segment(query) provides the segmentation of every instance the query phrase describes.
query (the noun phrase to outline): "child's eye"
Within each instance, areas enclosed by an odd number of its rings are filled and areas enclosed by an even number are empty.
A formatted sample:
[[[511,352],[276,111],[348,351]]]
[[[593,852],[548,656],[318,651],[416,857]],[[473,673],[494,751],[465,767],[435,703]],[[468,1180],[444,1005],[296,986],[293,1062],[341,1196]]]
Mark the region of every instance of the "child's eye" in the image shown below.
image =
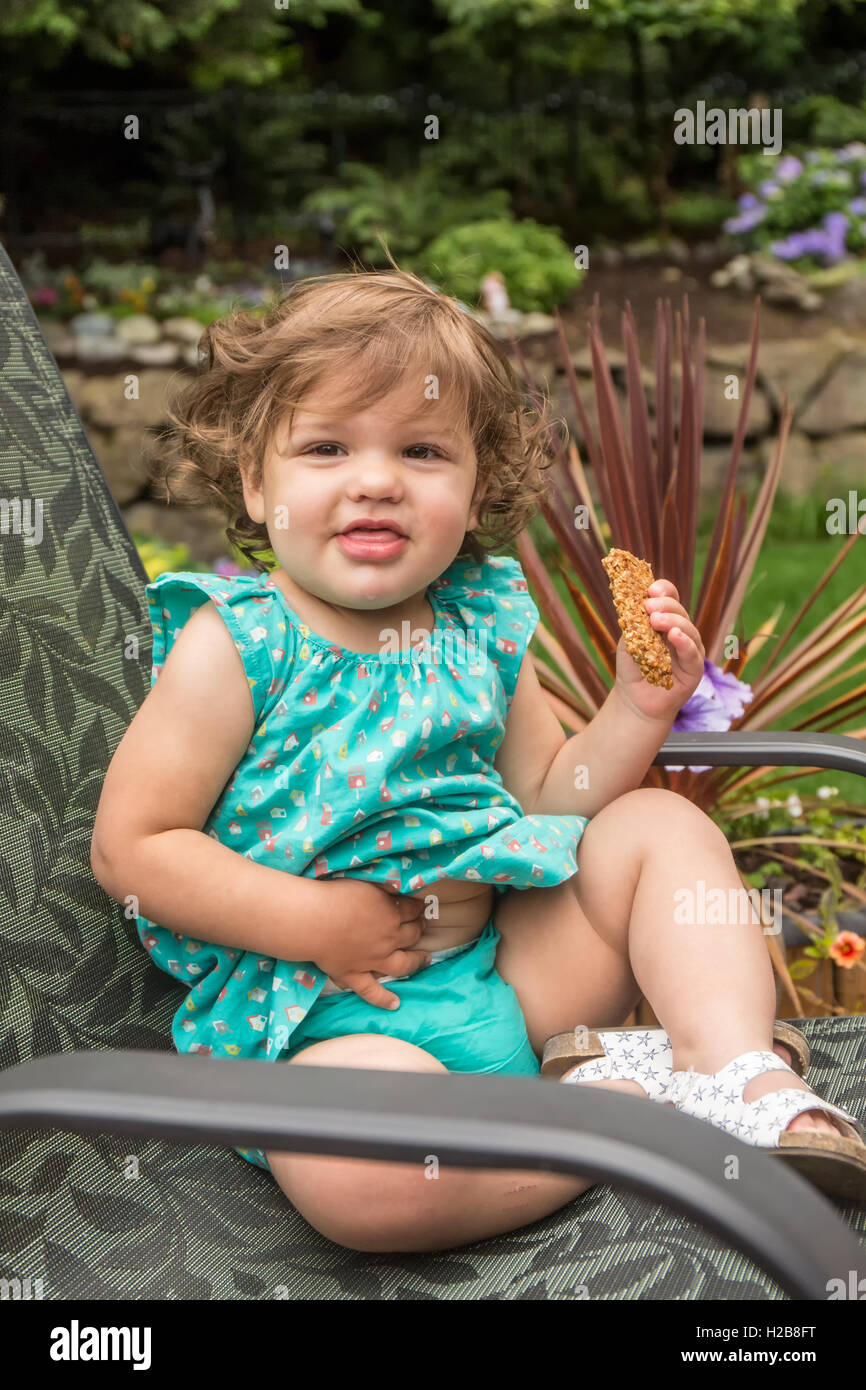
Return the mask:
[[[317,454],[321,457],[335,457],[335,454],[320,454],[319,450],[338,450],[343,447],[335,443],[321,443],[314,445],[309,445],[302,452],[310,454]],[[412,450],[421,450],[441,457],[441,453],[437,446],[421,444],[409,446],[403,451],[410,454]],[[416,461],[426,461],[425,459],[416,459]]]
[[[303,451],[309,453],[314,453],[320,449],[339,449],[341,446],[331,443],[323,443],[309,446]],[[333,457],[333,455],[323,455],[327,457]]]
[[[441,456],[438,446],[417,444],[418,445],[408,446],[406,451],[407,453],[414,449],[425,450],[423,451],[431,452],[438,456]]]

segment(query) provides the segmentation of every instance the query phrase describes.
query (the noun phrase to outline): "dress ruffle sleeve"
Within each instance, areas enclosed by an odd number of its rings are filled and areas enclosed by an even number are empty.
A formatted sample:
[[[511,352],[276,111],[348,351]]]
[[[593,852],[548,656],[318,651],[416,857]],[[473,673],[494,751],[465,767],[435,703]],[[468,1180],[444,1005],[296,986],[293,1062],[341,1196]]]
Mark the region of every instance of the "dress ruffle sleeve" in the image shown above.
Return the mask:
[[[288,670],[294,633],[278,607],[275,595],[264,587],[259,576],[226,576],[204,573],[166,571],[146,587],[153,637],[151,681],[153,685],[176,638],[194,611],[207,601],[212,600],[240,655],[251,691],[257,726],[264,714],[269,700],[282,690],[284,682],[278,672]]]
[[[539,611],[529,592],[525,575],[519,561],[509,556],[487,555],[480,563],[468,557],[454,562],[444,577],[431,587],[437,595],[455,607],[467,629],[476,632],[487,655],[497,668],[505,693],[507,706],[511,706],[522,661],[539,621]]]

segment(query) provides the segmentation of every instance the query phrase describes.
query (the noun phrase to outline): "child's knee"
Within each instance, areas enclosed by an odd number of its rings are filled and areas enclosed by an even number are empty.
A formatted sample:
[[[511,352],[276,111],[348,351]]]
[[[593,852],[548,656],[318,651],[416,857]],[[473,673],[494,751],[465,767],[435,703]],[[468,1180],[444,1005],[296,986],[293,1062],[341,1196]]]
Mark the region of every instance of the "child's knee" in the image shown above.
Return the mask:
[[[268,1154],[271,1172],[293,1205],[318,1232],[341,1246],[361,1251],[416,1250],[434,1220],[436,1203],[424,1155],[409,1163],[385,1163],[380,1160],[346,1159],[338,1156],[302,1155],[274,1152]]]

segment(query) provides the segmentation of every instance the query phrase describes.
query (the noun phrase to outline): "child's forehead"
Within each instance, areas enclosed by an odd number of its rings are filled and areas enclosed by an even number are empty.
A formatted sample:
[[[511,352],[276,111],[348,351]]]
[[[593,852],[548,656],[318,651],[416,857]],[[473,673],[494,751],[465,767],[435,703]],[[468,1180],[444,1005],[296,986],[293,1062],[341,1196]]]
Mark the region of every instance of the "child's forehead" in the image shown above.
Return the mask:
[[[399,427],[416,424],[451,434],[455,439],[468,433],[460,411],[435,398],[425,399],[423,392],[415,396],[392,392],[374,402],[343,400],[326,392],[311,392],[300,400],[293,414],[289,411],[285,417],[287,424],[290,419],[295,427],[301,424],[318,428],[336,425],[350,426],[363,420],[375,420]]]

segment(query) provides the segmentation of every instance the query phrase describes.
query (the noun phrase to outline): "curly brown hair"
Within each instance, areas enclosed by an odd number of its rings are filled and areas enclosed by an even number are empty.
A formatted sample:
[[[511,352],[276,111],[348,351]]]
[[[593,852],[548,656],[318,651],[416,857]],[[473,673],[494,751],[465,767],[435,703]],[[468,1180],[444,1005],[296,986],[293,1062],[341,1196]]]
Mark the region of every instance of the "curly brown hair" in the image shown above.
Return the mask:
[[[341,414],[376,403],[414,369],[425,384],[435,379],[458,424],[472,437],[478,465],[474,500],[483,498],[478,529],[466,533],[460,552],[477,559],[512,542],[536,512],[548,486],[545,473],[554,461],[549,449],[545,396],[540,415],[530,404],[525,387],[493,335],[453,299],[397,266],[391,271],[358,270],[310,277],[295,282],[281,300],[261,316],[239,309],[204,329],[199,372],[169,404],[167,436],[180,444],[173,455],[164,452],[150,463],[150,477],[168,501],[214,504],[227,515],[226,537],[260,571],[269,568],[256,554],[271,547],[266,527],[248,517],[243,498],[241,467],[257,484],[277,426],[322,378],[337,373],[345,392],[332,409]]]

